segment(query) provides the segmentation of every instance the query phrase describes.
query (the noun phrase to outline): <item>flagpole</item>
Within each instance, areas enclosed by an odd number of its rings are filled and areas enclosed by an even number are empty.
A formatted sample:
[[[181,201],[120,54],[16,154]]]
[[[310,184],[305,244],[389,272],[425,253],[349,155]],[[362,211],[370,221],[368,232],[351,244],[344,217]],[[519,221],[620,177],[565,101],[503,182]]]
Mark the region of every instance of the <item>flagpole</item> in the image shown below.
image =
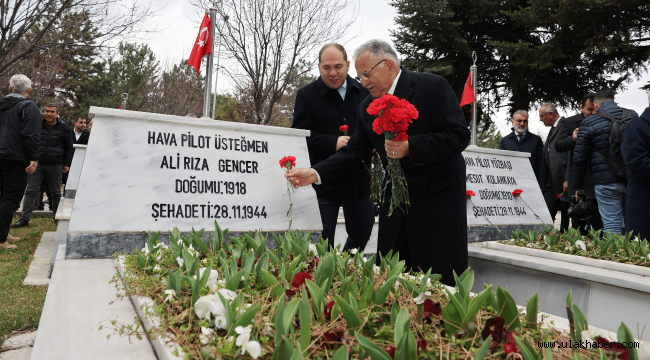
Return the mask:
[[[215,119],[217,92],[218,78],[220,58],[219,54],[220,50],[221,40],[220,36],[217,49],[217,59],[215,79],[214,84],[214,88],[213,101],[211,119]],[[216,21],[212,21],[212,34],[215,34],[216,26]],[[222,0],[216,1],[216,6],[219,6],[221,4]],[[214,46],[213,48],[212,47],[214,53]]]
[[[472,115],[471,130],[471,145],[476,145],[477,139],[477,99],[472,104],[472,112],[471,117]],[[473,64],[470,68],[471,78],[471,85],[474,91],[475,98],[477,93],[477,89],[476,85],[477,79],[476,53],[474,50],[472,53]]]
[[[212,84],[213,58],[214,48],[213,46],[214,40],[213,32],[216,15],[216,8],[210,8],[209,13],[211,22],[210,37],[211,47],[212,51],[209,55],[209,58],[206,66],[207,66],[204,98],[203,117],[210,117],[210,105]]]

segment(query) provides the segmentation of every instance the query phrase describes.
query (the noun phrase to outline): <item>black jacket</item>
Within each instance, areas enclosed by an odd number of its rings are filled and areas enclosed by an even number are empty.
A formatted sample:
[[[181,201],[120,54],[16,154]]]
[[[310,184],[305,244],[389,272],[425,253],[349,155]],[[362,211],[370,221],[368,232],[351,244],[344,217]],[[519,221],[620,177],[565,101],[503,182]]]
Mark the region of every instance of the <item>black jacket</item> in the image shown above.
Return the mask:
[[[89,137],[90,133],[88,131],[84,130],[80,136],[78,140],[77,141],[76,134],[74,127],[70,132],[73,145],[75,144],[86,145],[88,144]]]
[[[586,167],[591,164],[592,178],[593,184],[606,184],[624,182],[624,179],[619,178],[610,171],[606,161],[595,152],[597,148],[605,158],[609,155],[609,128],[610,120],[599,114],[604,112],[618,117],[622,116],[623,108],[618,106],[612,101],[607,101],[601,105],[596,114],[591,115],[581,122],[573,157],[574,166],[573,171],[574,188],[583,190]],[[638,117],[635,111],[631,111],[633,117]]]
[[[310,130],[311,134],[307,139],[310,160],[312,167],[336,153],[336,144],[339,137],[344,134],[338,128],[343,125],[348,125],[348,136],[354,135],[357,122],[357,111],[361,102],[369,95],[369,91],[348,75],[345,100],[343,100],[337,90],[329,88],[320,77],[315,81],[299,90],[296,97],[292,127],[302,129]],[[359,162],[349,167],[349,171],[337,179],[336,185],[326,189],[318,185],[313,185],[318,197],[331,200],[356,200],[370,196],[370,175],[360,160]],[[365,157],[366,163],[369,167],[369,157]]]
[[[527,152],[531,154],[529,160],[540,187],[541,189],[543,187],[544,175],[543,177],[544,167],[544,162],[543,143],[540,136],[533,134],[528,130],[520,142],[517,141],[517,137],[514,130],[510,134],[502,138],[499,145],[499,149],[522,152]]]
[[[585,118],[582,112],[564,119],[565,123],[564,132],[555,144],[555,147],[558,152],[568,152],[567,174],[569,193],[569,195],[574,194],[576,189],[573,185],[573,152],[576,142],[573,141],[573,133],[576,128],[579,128],[581,123]],[[591,170],[587,166],[583,183],[583,189],[591,199],[595,199],[595,191],[592,179]]]
[[[40,148],[39,164],[46,165],[61,165],[69,167],[71,163],[73,152],[72,140],[70,136],[70,129],[68,125],[61,121],[57,121],[54,125],[50,126],[46,125],[45,119],[42,119]]]
[[[40,125],[42,118],[38,106],[32,101],[26,97],[20,94],[12,93],[0,99],[0,159],[6,160],[23,161],[35,161],[39,160],[39,146],[41,134],[41,129]]]
[[[626,228],[633,231],[634,235],[640,234],[640,239],[650,239],[650,107],[647,107],[641,117],[633,120],[626,126],[621,147],[621,152],[627,168],[627,219]]]
[[[467,229],[466,171],[462,152],[469,144],[470,132],[454,91],[445,79],[437,75],[412,72],[403,67],[393,95],[413,103],[420,115],[408,128],[409,155],[399,160],[407,182],[411,206],[407,214],[397,209],[391,217],[387,216],[389,205],[380,207],[377,251],[385,255],[390,250],[395,248],[402,224],[406,227],[405,231],[410,251],[411,266],[442,275],[442,281],[447,284],[454,284],[453,269],[457,273],[466,270],[468,262]],[[353,165],[371,154],[372,149],[376,149],[383,163],[387,164],[384,136],[376,134],[372,128],[374,117],[365,112],[373,98],[368,97],[359,106],[356,129],[348,144],[331,157],[313,167],[319,174],[324,187],[336,182],[336,178],[345,172],[345,168]],[[388,188],[385,199],[390,199],[391,193]]]
[[[559,152],[556,149],[555,143],[565,135],[565,122],[566,118],[561,117],[556,121],[558,122],[555,127],[551,127],[549,134],[544,145],[544,149],[543,151],[545,155],[544,162],[544,177],[547,178],[550,174],[555,195],[556,194],[560,194],[564,192],[563,187],[564,182],[568,180],[567,168],[568,162],[568,154]]]

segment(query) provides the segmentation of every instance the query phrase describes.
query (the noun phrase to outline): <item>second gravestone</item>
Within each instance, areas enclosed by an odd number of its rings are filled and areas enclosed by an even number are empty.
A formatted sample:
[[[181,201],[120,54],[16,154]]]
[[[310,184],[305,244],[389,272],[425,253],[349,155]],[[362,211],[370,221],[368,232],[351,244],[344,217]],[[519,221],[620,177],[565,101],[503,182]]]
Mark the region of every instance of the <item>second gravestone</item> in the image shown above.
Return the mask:
[[[278,160],[286,156],[296,156],[297,166],[310,167],[305,138],[310,131],[121,110],[91,107],[90,113],[95,115],[91,141],[87,149],[69,224],[66,252],[68,258],[108,257],[117,251],[132,251],[143,247],[149,231],[166,233],[176,227],[182,232],[203,229],[213,231],[215,219],[222,228],[232,233],[254,230],[284,232],[289,228],[287,183]],[[293,204],[291,229],[303,231],[323,231],[315,193],[310,187],[291,193]]]
[[[527,232],[531,229],[541,231],[546,227],[554,225],[529,160],[530,153],[517,152],[484,148],[470,146],[462,152],[466,165],[466,185],[468,191],[473,191],[475,195],[467,203],[468,242],[488,241],[509,239],[513,230],[523,230]],[[515,197],[513,193],[516,189],[523,190],[519,196]]]

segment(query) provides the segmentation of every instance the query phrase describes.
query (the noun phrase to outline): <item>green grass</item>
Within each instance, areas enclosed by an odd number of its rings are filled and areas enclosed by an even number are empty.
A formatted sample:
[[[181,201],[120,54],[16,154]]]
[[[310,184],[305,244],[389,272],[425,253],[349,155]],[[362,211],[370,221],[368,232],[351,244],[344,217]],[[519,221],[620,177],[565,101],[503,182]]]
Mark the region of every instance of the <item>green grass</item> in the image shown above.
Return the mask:
[[[34,329],[38,326],[46,295],[47,287],[33,286],[26,286],[22,285],[37,246],[44,231],[56,231],[53,219],[49,218],[32,218],[28,227],[16,229],[11,229],[10,234],[22,238],[17,244],[18,250],[0,250],[0,345],[4,340],[4,335],[12,331]],[[14,217],[13,223],[18,220]]]

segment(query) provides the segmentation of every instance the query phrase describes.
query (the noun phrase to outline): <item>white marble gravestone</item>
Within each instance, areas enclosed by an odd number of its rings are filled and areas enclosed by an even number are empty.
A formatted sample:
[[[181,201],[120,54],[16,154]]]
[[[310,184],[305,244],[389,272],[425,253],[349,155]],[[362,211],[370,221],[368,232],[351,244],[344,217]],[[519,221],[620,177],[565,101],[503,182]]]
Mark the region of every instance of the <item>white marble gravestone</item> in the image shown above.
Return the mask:
[[[129,251],[142,247],[149,231],[166,233],[176,227],[183,232],[201,229],[213,231],[215,219],[222,228],[234,233],[252,230],[271,231],[286,231],[289,227],[287,184],[278,160],[285,156],[295,156],[299,167],[310,167],[305,138],[310,131],[103,108],[91,107],[90,112],[94,117],[92,136],[85,157],[68,229],[67,258],[107,257],[118,251]],[[312,187],[290,192],[293,204],[291,229],[306,231],[322,231],[322,226],[315,192]]]
[[[527,231],[533,229],[541,231],[545,225],[553,225],[551,217],[529,160],[530,153],[491,149],[469,146],[463,153],[466,165],[466,182],[467,190],[471,190],[477,195],[467,202],[468,242],[501,240],[505,237],[510,238],[512,231],[520,229]],[[524,190],[520,197],[515,198],[511,193],[517,189]],[[500,236],[497,228],[503,232]]]

